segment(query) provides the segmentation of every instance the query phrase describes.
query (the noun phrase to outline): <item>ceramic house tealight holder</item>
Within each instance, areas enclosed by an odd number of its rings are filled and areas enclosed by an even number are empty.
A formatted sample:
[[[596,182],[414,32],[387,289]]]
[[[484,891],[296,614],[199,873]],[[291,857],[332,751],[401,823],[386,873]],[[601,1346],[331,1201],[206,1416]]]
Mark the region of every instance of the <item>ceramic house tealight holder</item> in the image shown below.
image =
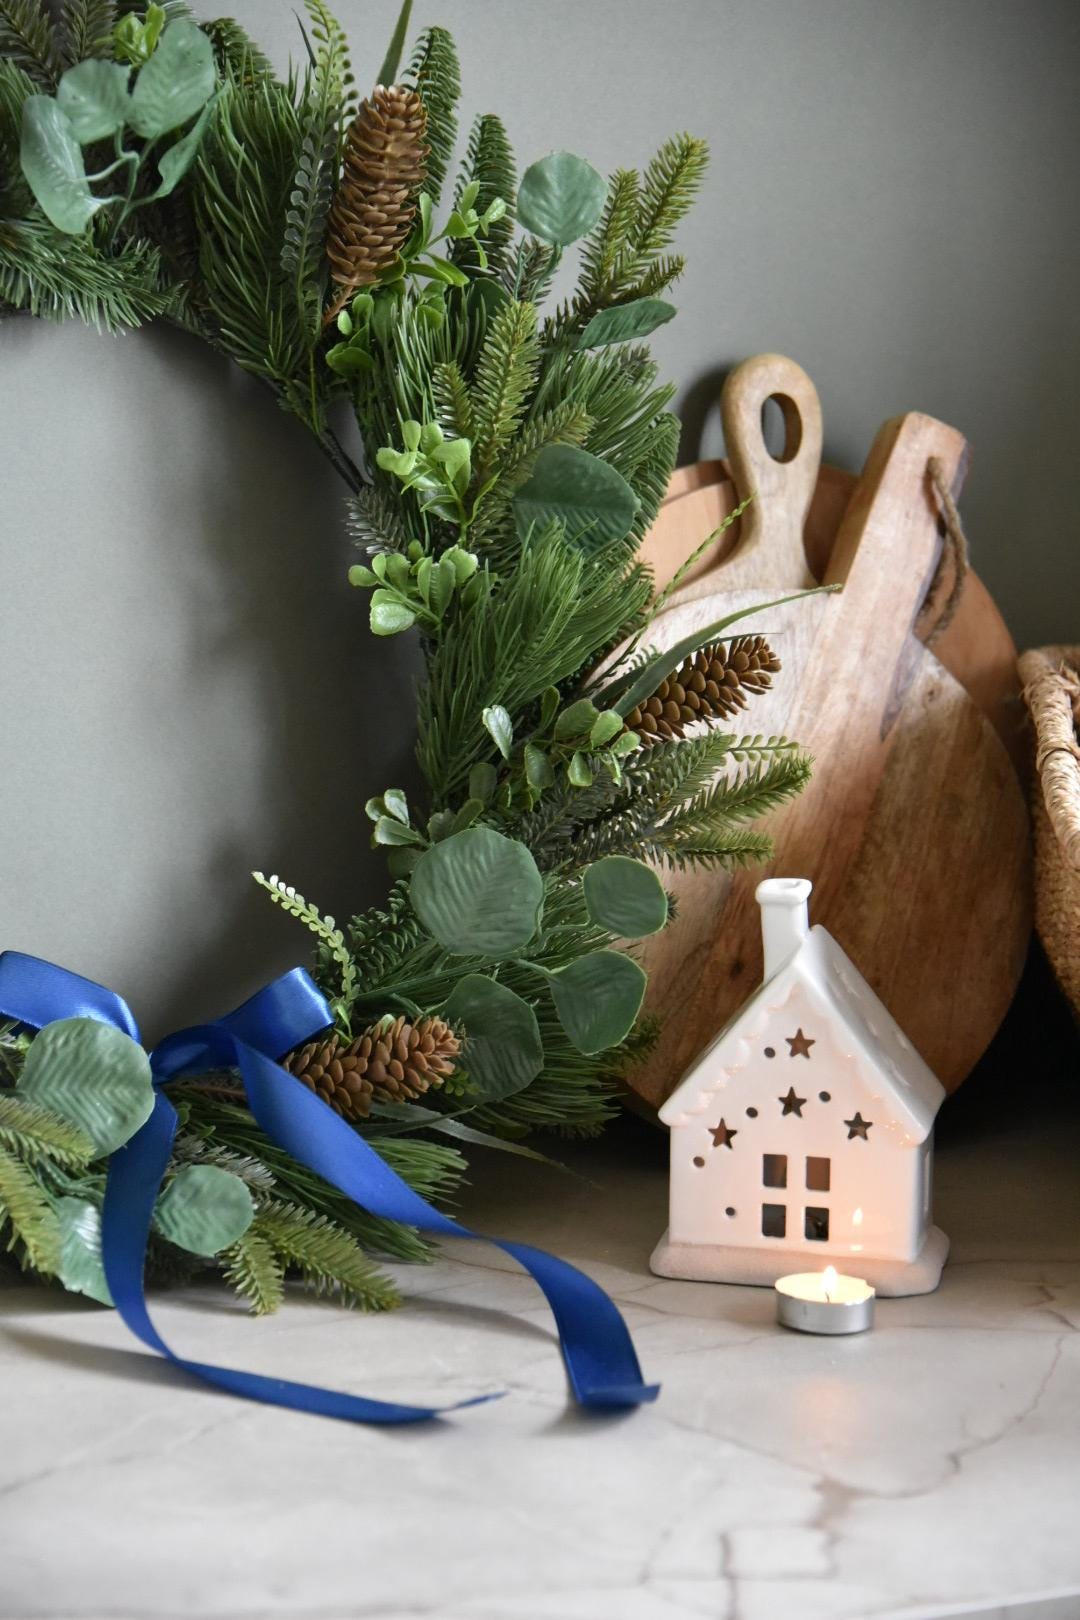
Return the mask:
[[[767,879],[755,891],[763,919],[764,983],[685,1075],[659,1113],[670,1129],[670,1224],[651,1261],[653,1271],[667,1277],[769,1285],[785,1274],[826,1267],[855,1272],[885,1296],[931,1292],[939,1282],[949,1240],[931,1221],[932,1129],[945,1090],[827,930],[808,923],[808,879]]]

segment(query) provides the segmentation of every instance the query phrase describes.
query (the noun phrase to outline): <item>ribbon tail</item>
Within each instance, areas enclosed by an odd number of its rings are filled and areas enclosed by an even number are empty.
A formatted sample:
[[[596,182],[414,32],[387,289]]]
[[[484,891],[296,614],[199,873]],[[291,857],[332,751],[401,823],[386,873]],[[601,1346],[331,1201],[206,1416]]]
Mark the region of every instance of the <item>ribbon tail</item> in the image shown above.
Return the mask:
[[[460,1406],[478,1404],[474,1399],[443,1407],[386,1402],[283,1379],[244,1372],[186,1358],[176,1353],[159,1333],[149,1314],[144,1289],[144,1268],[155,1203],[168,1162],[179,1117],[172,1105],[159,1090],[150,1119],[110,1160],[102,1216],[102,1250],[106,1279],[119,1315],[136,1337],[179,1369],[209,1385],[240,1397],[304,1412],[366,1424],[393,1425],[433,1420]],[[478,1397],[479,1402],[496,1397]]]
[[[492,1242],[515,1260],[535,1279],[551,1306],[572,1391],[581,1406],[600,1409],[626,1408],[656,1399],[660,1386],[644,1381],[628,1328],[614,1303],[599,1285],[569,1264],[531,1246],[489,1238],[473,1232],[436,1209],[399,1177],[370,1145],[313,1094],[260,1053],[238,1041],[238,1058],[253,1116],[270,1139],[371,1213],[433,1234]]]

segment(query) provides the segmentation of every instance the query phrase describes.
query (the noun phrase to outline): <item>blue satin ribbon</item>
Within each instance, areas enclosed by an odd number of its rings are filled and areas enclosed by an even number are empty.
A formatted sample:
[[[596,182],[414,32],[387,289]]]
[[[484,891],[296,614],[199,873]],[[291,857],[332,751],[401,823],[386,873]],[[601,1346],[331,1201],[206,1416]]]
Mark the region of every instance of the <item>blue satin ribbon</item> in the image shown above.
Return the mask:
[[[535,1280],[551,1305],[573,1397],[586,1409],[620,1409],[655,1399],[659,1386],[645,1384],[628,1330],[616,1306],[598,1285],[567,1263],[530,1246],[475,1234],[431,1205],[390,1168],[373,1147],[274,1060],[328,1027],[332,1020],[328,1005],[304,970],[295,968],[217,1021],[169,1035],[149,1053],[155,1088],[154,1110],[144,1126],[110,1159],[102,1216],[102,1259],[111,1295],[124,1322],[147,1345],[196,1378],[245,1398],[360,1423],[397,1424],[433,1419],[449,1411],[499,1398],[494,1393],[442,1407],[387,1402],[193,1361],[175,1354],[151,1322],[144,1293],[143,1273],[154,1208],[169,1159],[179,1117],[163,1090],[171,1081],[215,1067],[237,1067],[244,1081],[249,1110],[268,1138],[371,1213],[439,1235],[490,1241],[517,1261]],[[108,989],[39,958],[12,951],[0,953],[0,1014],[36,1030],[60,1018],[87,1016],[106,1022],[139,1041],[138,1025],[124,1000]]]

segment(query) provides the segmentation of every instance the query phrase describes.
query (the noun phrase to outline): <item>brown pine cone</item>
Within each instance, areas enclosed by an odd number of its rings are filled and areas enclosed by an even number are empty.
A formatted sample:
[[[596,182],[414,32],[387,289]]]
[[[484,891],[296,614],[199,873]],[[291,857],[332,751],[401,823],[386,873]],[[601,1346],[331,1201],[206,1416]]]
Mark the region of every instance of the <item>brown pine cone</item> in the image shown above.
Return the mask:
[[[423,1017],[411,1024],[401,1015],[388,1024],[374,1024],[345,1046],[338,1035],[308,1044],[290,1054],[283,1062],[286,1068],[346,1119],[368,1118],[373,1101],[409,1101],[440,1084],[454,1072],[454,1062],[461,1045],[450,1026],[436,1016]]]
[[[415,89],[402,86],[378,87],[360,107],[346,135],[342,175],[329,213],[326,248],[332,275],[343,294],[338,306],[357,289],[373,284],[393,262],[411,231],[416,209],[416,195],[424,179],[427,154],[425,106]]]
[[[729,717],[747,706],[748,698],[771,686],[771,678],[782,666],[763,636],[753,635],[716,643],[699,650],[659,685],[655,693],[627,715],[626,725],[647,743],[684,737],[686,727],[697,721],[710,721]]]

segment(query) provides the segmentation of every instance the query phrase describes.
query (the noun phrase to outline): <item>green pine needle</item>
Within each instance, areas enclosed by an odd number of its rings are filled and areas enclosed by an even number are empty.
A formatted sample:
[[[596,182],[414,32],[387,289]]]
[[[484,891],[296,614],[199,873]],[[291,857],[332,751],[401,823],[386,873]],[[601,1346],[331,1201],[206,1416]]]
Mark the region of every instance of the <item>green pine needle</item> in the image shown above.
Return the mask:
[[[55,1274],[59,1263],[59,1228],[52,1205],[47,1194],[30,1167],[6,1147],[0,1145],[0,1235],[8,1228],[8,1249],[21,1243],[28,1263],[36,1270],[47,1275]]]
[[[249,1233],[265,1241],[280,1261],[297,1270],[311,1292],[334,1295],[340,1303],[370,1311],[391,1309],[401,1301],[393,1283],[366,1257],[353,1236],[326,1218],[293,1204],[271,1199],[261,1205]]]
[[[270,1241],[259,1229],[257,1216],[251,1227],[221,1255],[224,1277],[229,1286],[244,1300],[255,1315],[271,1314],[279,1308],[284,1298],[284,1266]]]
[[[79,1128],[49,1111],[11,1092],[0,1091],[0,1146],[15,1154],[25,1163],[35,1163],[47,1158],[69,1168],[80,1168],[90,1163],[94,1156],[94,1145]]]
[[[421,97],[426,113],[426,139],[429,149],[423,190],[431,197],[433,205],[437,205],[456,143],[458,124],[457,109],[461,91],[460,67],[454,41],[448,31],[440,27],[431,27],[420,36],[407,76]]]

